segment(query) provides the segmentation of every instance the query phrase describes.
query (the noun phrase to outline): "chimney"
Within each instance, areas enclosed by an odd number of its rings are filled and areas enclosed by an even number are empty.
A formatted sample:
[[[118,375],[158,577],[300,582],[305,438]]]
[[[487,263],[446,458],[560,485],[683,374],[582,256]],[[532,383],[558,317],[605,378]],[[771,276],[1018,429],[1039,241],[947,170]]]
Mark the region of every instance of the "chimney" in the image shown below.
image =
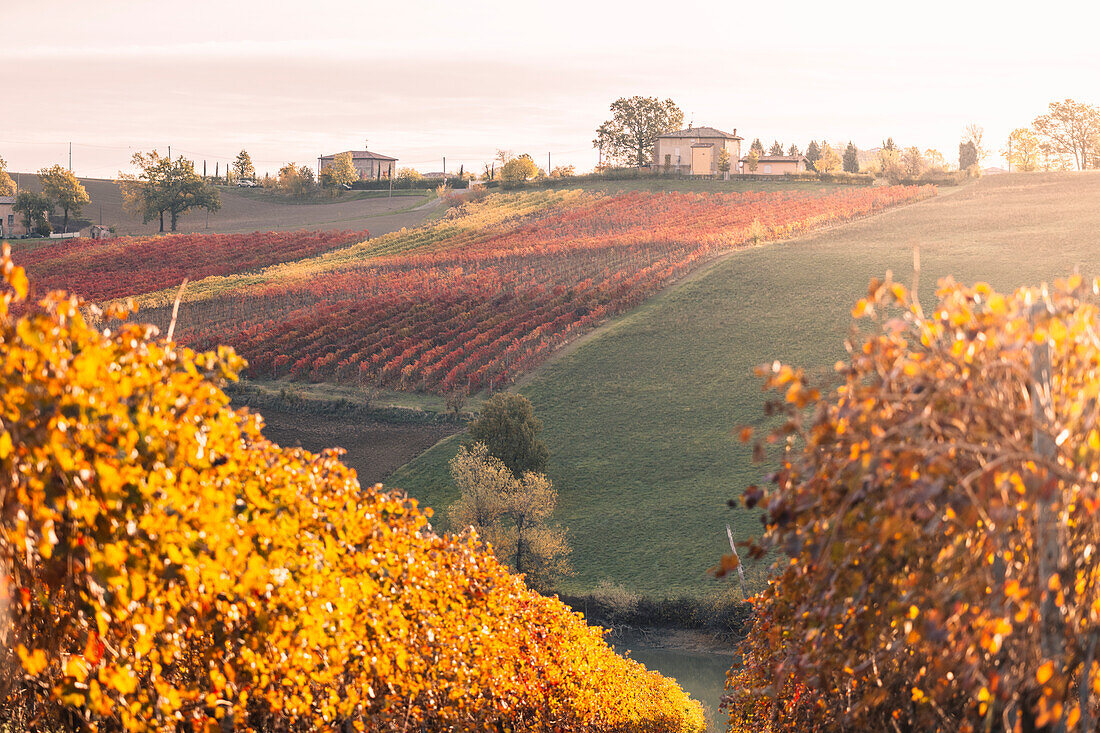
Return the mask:
[[[732,133],[735,138],[737,135],[737,128],[734,128]]]

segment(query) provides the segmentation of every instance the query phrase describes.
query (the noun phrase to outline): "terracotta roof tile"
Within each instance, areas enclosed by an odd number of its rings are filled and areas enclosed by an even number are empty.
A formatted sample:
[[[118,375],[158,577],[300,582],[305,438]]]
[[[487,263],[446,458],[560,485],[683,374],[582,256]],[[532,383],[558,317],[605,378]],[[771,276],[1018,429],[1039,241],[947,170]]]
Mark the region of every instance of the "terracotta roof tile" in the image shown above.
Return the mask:
[[[707,127],[692,127],[677,131],[661,135],[662,138],[721,138],[739,140],[744,139],[739,136],[722,131],[712,127]]]

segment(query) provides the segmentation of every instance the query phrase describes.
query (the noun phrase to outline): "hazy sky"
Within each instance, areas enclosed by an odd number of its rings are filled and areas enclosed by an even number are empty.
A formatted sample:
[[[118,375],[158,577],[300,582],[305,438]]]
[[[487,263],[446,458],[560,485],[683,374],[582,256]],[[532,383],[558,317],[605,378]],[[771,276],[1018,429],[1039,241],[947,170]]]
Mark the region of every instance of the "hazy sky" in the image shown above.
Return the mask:
[[[477,170],[500,148],[530,153],[536,161],[590,168],[597,159],[590,142],[614,98],[638,94],[673,98],[693,122],[805,148],[811,138],[874,148],[888,135],[904,146],[934,147],[955,160],[961,131],[969,121],[984,126],[994,165],[1010,129],[1027,124],[1055,98],[1100,103],[1100,53],[1092,39],[1100,23],[1100,7],[1087,2],[1004,3],[932,2],[626,2],[584,1],[272,0],[189,0],[183,3],[123,0],[0,0],[5,39],[0,49],[0,154],[16,172],[67,161],[69,140],[73,142],[73,169],[82,176],[114,176],[137,150],[168,148],[214,167],[246,147],[262,173],[290,160],[315,165],[318,155],[364,146],[400,158],[399,163],[427,171],[464,164]]]

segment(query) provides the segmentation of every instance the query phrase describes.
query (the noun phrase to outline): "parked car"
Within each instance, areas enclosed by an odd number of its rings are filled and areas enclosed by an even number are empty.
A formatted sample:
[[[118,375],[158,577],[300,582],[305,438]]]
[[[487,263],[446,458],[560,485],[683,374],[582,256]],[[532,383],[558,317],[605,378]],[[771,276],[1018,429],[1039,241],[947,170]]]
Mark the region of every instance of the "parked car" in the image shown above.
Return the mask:
[[[260,187],[261,185],[259,182],[251,179],[240,179],[237,183],[237,187],[244,187],[251,188]]]

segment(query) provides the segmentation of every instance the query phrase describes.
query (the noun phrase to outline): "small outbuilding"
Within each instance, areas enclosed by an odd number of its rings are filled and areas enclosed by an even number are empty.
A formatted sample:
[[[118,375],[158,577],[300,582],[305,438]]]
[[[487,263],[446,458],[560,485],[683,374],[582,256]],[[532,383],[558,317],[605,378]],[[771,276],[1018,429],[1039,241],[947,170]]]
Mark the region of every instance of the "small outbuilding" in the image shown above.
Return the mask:
[[[808,170],[808,159],[804,156],[799,155],[795,156],[763,156],[758,159],[755,171],[749,171],[749,157],[741,158],[741,173],[761,175],[781,175],[787,173],[793,173],[804,172]]]

